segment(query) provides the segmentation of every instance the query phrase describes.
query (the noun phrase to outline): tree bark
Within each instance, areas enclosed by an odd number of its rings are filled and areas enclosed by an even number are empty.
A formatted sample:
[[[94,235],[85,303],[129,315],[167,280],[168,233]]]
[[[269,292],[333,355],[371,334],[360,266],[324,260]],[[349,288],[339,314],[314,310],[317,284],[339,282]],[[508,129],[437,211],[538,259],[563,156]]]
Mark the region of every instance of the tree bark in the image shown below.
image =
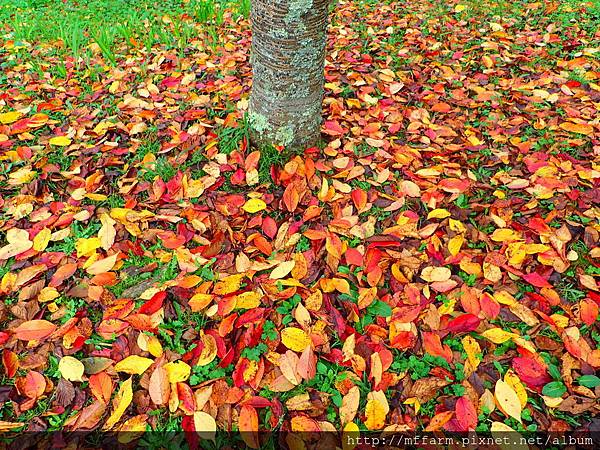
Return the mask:
[[[329,0],[252,0],[251,18],[252,22],[252,46],[251,61],[253,69],[252,91],[250,96],[249,117],[252,142],[259,147],[269,144],[301,149],[316,145],[320,138],[321,110],[323,96],[325,51]]]

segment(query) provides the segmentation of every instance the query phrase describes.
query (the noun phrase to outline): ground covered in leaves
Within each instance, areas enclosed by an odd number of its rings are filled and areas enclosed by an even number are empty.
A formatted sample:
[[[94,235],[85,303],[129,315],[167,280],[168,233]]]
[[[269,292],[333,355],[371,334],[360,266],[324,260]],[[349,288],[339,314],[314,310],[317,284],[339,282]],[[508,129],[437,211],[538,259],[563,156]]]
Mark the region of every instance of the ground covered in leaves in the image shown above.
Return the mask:
[[[246,112],[250,86],[248,5],[184,1],[122,3],[96,0],[83,7],[72,1],[1,1],[0,6],[0,287],[0,342],[3,349],[0,391],[0,430],[202,430],[245,430],[244,442],[259,447],[257,430],[556,431],[597,429],[600,355],[598,324],[600,257],[600,116],[600,4],[596,2],[437,2],[338,1],[331,15],[322,147],[297,154],[278,148],[259,150],[248,147]],[[151,444],[161,445],[159,434],[141,436]]]

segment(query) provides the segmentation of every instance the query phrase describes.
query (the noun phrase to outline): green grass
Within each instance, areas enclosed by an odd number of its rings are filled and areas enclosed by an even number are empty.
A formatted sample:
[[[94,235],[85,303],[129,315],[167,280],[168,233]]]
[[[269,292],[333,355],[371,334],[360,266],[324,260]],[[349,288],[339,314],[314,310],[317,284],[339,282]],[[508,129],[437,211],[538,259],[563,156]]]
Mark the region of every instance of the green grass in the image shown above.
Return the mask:
[[[208,41],[214,49],[218,43],[217,28],[224,23],[224,14],[229,9],[235,17],[249,17],[250,0],[167,0],[160,2],[145,0],[90,0],[83,2],[72,0],[0,0],[0,35],[6,35],[14,42],[14,50],[21,59],[30,60],[33,53],[46,52],[50,55],[73,58],[75,62],[82,60],[90,65],[96,45],[106,64],[116,65],[120,54],[125,50],[151,48],[157,45],[182,52],[192,45],[201,46]],[[53,44],[46,49],[31,51],[34,43],[44,43]],[[0,45],[0,56],[5,52]],[[206,33],[206,38],[200,35]]]

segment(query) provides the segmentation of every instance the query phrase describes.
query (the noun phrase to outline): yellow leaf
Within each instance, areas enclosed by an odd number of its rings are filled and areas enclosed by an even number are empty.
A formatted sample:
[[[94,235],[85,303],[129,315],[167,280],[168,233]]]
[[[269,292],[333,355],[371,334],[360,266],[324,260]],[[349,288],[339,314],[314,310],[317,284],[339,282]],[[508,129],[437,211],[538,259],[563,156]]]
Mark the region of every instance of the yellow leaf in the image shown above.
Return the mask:
[[[44,250],[47,246],[50,240],[51,234],[51,230],[45,227],[34,237],[33,242],[33,249],[40,252]]]
[[[508,332],[500,328],[494,328],[483,331],[481,335],[492,342],[496,344],[501,344],[511,339],[516,336],[514,333]]]
[[[385,421],[386,415],[385,407],[378,399],[372,399],[367,402],[365,413],[366,414],[365,425],[368,429],[372,430],[376,430],[381,429],[385,425]]]
[[[358,444],[358,439],[360,435],[359,427],[353,422],[349,422],[343,427],[342,446],[342,450],[353,450]]]
[[[503,290],[494,293],[494,298],[498,303],[510,306],[516,303],[516,299],[508,292]]]
[[[107,420],[103,428],[105,431],[111,429],[120,419],[128,407],[131,403],[133,399],[132,384],[132,378],[130,378],[122,383],[120,388],[113,402],[114,405],[116,405],[111,416]]]
[[[293,260],[290,261],[282,262],[272,271],[269,277],[271,279],[279,279],[283,278],[289,274],[297,263]]]
[[[481,348],[478,342],[472,337],[467,335],[461,341],[464,349],[467,355],[467,359],[475,370],[477,368],[481,360]]]
[[[305,301],[306,307],[308,310],[315,311],[319,311],[322,305],[323,299],[323,295],[321,291],[320,290],[316,290],[307,297]]]
[[[501,422],[496,422],[496,421],[491,424],[490,430],[492,434],[492,437],[499,439],[498,446],[503,450],[528,450],[531,448],[524,442],[526,442],[523,436],[511,427]],[[511,436],[510,443],[506,443],[503,438],[508,435]]]
[[[436,267],[430,266],[424,268],[420,276],[424,280],[428,282],[442,282],[448,280],[451,276],[451,272],[449,268],[443,267]]]
[[[521,238],[514,230],[505,228],[500,228],[495,230],[491,236],[491,240],[498,242],[506,242],[518,240]]]
[[[289,327],[281,330],[281,338],[284,345],[291,350],[298,352],[301,352],[307,348],[311,344],[311,340],[309,335],[304,331],[298,328],[294,327]]]
[[[11,173],[10,172],[8,184],[15,186],[15,185],[19,185],[28,183],[36,177],[37,173],[28,167],[23,167]]]
[[[463,236],[461,235],[457,235],[450,239],[448,246],[449,251],[452,256],[456,256],[459,252],[465,240]]]
[[[213,417],[205,412],[201,411],[196,411],[193,416],[195,432],[198,433],[200,438],[202,439],[215,441],[216,427],[216,423]]]
[[[17,274],[9,272],[7,272],[2,278],[0,281],[0,293],[7,293],[12,291],[13,290],[17,280]]]
[[[152,335],[151,334],[148,338],[147,346],[148,350],[149,353],[156,358],[160,357],[163,353],[163,349],[161,344],[159,340],[156,336]]]
[[[509,256],[509,264],[513,266],[519,266],[524,260],[526,256],[526,253],[524,249],[524,245],[520,242],[509,243],[506,253],[506,255]]]
[[[9,112],[0,114],[0,123],[5,124],[5,125],[10,124],[16,121],[21,118],[23,114],[17,111],[13,111]]]
[[[551,248],[550,246],[543,244],[523,244],[523,249],[527,254],[531,254],[540,253],[550,250]]]
[[[534,354],[536,353],[536,349],[534,345],[529,341],[524,339],[524,338],[515,335],[512,338],[513,343],[519,347],[523,348]]]
[[[111,218],[107,213],[103,213],[100,218],[102,225],[98,233],[98,236],[101,242],[101,247],[105,250],[109,250],[112,246],[114,244],[116,233],[115,227],[116,221]]]
[[[101,246],[101,242],[99,238],[95,237],[91,238],[79,238],[75,245],[77,252],[77,257],[88,257],[95,253],[96,249],[97,249]]]
[[[108,196],[103,194],[91,193],[86,193],[85,196],[87,198],[94,201],[103,201],[107,200]]]
[[[196,364],[196,365],[200,366],[204,366],[211,363],[215,358],[217,354],[217,349],[216,342],[215,338],[211,335],[206,335],[202,334],[201,338],[203,343],[203,348]]]
[[[236,296],[236,309],[252,309],[258,307],[260,304],[260,300],[262,296],[259,292],[249,291]]]
[[[489,389],[485,389],[485,390],[481,396],[479,401],[479,405],[478,409],[480,412],[486,409],[490,413],[496,410],[496,404],[494,396]]]
[[[191,372],[191,368],[188,364],[183,361],[179,360],[180,361],[169,362],[163,366],[167,372],[170,383],[175,383],[182,382],[186,381],[189,377]]]
[[[502,380],[497,380],[495,388],[495,396],[498,406],[504,413],[506,415],[513,418],[521,423],[521,413],[522,409],[520,400],[517,394],[509,384]]]
[[[236,291],[240,288],[242,280],[245,276],[242,274],[238,274],[236,275],[231,275],[224,278],[216,283],[214,289],[214,293],[218,295],[226,295]]]
[[[0,432],[10,431],[11,430],[16,428],[20,428],[24,426],[24,422],[15,422],[1,421],[0,419]]]
[[[483,270],[484,278],[495,283],[502,279],[502,273],[500,269],[497,265],[484,261],[483,266]]]
[[[46,287],[42,289],[37,298],[39,302],[46,302],[51,301],[59,297],[60,295],[56,288],[52,287]]]
[[[135,355],[131,355],[117,363],[114,367],[115,371],[120,372],[131,374],[141,375],[143,373],[151,366],[153,362],[151,359]]]
[[[445,209],[435,209],[431,211],[430,211],[427,217],[427,219],[433,219],[431,218],[442,219],[451,216],[450,212]]]
[[[153,335],[142,333],[140,333],[137,338],[137,345],[141,350],[150,352],[153,356],[157,357],[161,356],[163,352],[162,347],[159,340]]]
[[[448,301],[443,303],[438,309],[440,316],[450,314],[454,312],[456,304],[457,299],[449,299]]]
[[[555,408],[557,407],[562,403],[564,399],[560,397],[556,398],[549,397],[542,395],[542,398],[547,406],[551,408]]]
[[[63,378],[69,381],[74,381],[83,382],[82,378],[85,369],[83,363],[71,356],[65,356],[60,359],[58,366],[58,369],[61,374]]]
[[[192,296],[188,302],[190,307],[193,312],[198,312],[202,310],[208,306],[214,297],[210,294],[201,293],[197,293]]]
[[[266,203],[262,200],[257,198],[253,198],[246,201],[246,202],[242,207],[243,210],[249,213],[255,213],[263,210],[267,207]]]
[[[135,416],[125,421],[119,429],[118,438],[118,442],[123,444],[127,444],[139,438],[146,429],[148,416],[145,414],[141,415]]]
[[[453,231],[459,233],[463,233],[466,231],[466,227],[460,221],[452,219],[449,219],[449,224],[451,231]]]
[[[504,381],[511,386],[517,395],[519,399],[522,409],[526,406],[528,399],[527,393],[524,386],[519,378],[515,372],[509,369],[506,373],[504,377]]]
[[[419,401],[416,397],[412,397],[410,398],[409,398],[405,401],[402,403],[409,405],[413,405],[415,412],[416,415],[419,412],[421,405]]]
[[[459,13],[465,10],[466,8],[466,6],[462,4],[457,4],[454,9],[455,12],[458,13]]]
[[[550,317],[559,328],[565,328],[567,327],[569,323],[569,319],[568,317],[561,314],[555,314],[557,313],[550,315]]]
[[[50,139],[49,142],[51,145],[58,146],[62,147],[70,145],[72,141],[68,137],[64,136],[57,136]]]

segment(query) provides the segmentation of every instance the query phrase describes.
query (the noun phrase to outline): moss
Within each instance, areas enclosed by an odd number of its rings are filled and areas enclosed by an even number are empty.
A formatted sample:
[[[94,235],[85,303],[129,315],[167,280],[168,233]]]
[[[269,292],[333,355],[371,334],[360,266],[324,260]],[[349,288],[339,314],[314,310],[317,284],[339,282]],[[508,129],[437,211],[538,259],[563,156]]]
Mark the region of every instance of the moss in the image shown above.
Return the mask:
[[[287,15],[284,19],[285,23],[289,25],[293,25],[304,26],[301,20],[302,15],[306,14],[313,6],[313,0],[291,0],[290,3]]]
[[[286,146],[290,145],[294,140],[295,133],[292,125],[286,125],[286,126],[279,128],[275,134],[275,142],[281,145]]]
[[[269,123],[268,118],[261,114],[255,112],[251,112],[249,116],[250,125],[256,132],[261,133],[268,131],[269,127]]]
[[[271,30],[270,29],[269,34],[275,39],[286,39],[290,36],[287,30],[282,28],[275,28]]]
[[[292,65],[299,70],[314,69],[317,64],[319,64],[319,56],[322,51],[322,45],[317,41],[310,39],[305,39],[300,42],[300,49],[292,56]]]

